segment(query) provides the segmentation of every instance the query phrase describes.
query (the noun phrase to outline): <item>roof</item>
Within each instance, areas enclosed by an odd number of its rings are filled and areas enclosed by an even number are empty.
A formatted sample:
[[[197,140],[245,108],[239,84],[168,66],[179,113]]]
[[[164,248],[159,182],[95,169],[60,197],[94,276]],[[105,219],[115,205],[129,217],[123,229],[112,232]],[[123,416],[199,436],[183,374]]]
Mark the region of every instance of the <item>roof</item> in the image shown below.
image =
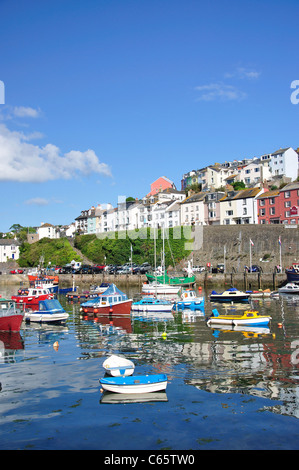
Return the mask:
[[[0,245],[4,246],[8,246],[13,245],[20,246],[21,244],[20,242],[14,239],[0,239]]]
[[[276,155],[281,154],[288,150],[288,149],[292,147],[287,147],[289,148],[283,148],[282,150],[282,148],[272,153],[271,155]]]
[[[252,198],[257,196],[261,190],[261,189],[256,187],[254,188],[246,189],[238,191],[236,195],[232,198],[235,199],[239,199]]]
[[[264,193],[260,195],[259,195],[257,199],[262,199],[278,196],[280,192],[280,190],[278,189],[274,190],[271,190]]]
[[[293,181],[295,182],[288,183],[287,185],[280,189],[280,191],[281,191],[298,190],[299,188],[299,182]]]
[[[200,201],[205,199],[207,193],[201,192],[200,193],[196,193],[189,196],[181,202],[181,204],[190,203]]]

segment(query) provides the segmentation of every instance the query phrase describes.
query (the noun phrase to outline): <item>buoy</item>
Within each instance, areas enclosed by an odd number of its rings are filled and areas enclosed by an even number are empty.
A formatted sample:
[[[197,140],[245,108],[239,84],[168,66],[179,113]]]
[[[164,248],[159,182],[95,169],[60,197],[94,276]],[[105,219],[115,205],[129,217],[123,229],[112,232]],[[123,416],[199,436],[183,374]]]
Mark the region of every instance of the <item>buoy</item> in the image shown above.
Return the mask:
[[[282,328],[283,324],[282,326],[282,323],[278,323],[278,327],[281,328]]]
[[[166,339],[167,337],[167,336],[166,332],[163,332],[161,336],[162,336],[163,339]]]
[[[57,340],[55,343],[54,341],[53,347],[55,351],[56,349],[56,352],[59,348],[59,344]]]

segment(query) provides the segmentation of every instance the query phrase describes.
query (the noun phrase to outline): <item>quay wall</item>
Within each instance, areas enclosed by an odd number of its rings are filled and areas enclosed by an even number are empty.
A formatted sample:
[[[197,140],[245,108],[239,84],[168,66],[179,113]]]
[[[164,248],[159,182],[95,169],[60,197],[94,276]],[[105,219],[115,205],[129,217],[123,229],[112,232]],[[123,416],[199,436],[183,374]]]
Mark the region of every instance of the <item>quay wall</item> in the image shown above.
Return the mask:
[[[247,272],[239,273],[230,272],[213,274],[207,271],[196,275],[196,286],[209,289],[214,289],[217,285],[227,289],[232,286],[241,289],[270,289],[274,290],[286,282],[286,277],[285,273],[245,273]],[[81,289],[88,289],[90,285],[99,284],[104,281],[107,282],[112,282],[119,286],[127,287],[134,286],[141,288],[143,283],[147,280],[145,275],[116,275],[98,274],[94,275],[86,274],[81,275],[61,274],[59,278],[60,287],[71,287],[73,284]],[[1,293],[1,286],[16,286],[16,288],[29,286],[27,275],[14,275],[6,274],[0,276],[0,295]]]
[[[204,226],[202,247],[198,250],[192,253],[194,265],[202,265],[206,266],[206,263],[210,263],[214,266],[225,261],[226,272],[244,272],[244,265],[250,266],[250,246],[251,247],[252,264],[261,266],[264,273],[272,273],[280,262],[280,253],[279,236],[281,239],[281,258],[283,271],[299,258],[299,234],[297,225],[253,225],[248,224],[244,225],[234,225]],[[250,245],[250,238],[255,245]]]

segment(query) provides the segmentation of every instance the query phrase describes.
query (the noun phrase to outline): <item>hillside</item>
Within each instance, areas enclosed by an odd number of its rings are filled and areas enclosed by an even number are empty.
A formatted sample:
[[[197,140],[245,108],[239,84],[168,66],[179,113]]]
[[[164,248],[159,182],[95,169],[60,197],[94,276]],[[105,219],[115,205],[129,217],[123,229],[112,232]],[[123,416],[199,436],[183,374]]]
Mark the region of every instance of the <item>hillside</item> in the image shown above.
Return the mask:
[[[129,261],[131,256],[131,246],[132,248],[132,261],[138,264],[148,261],[154,266],[154,242],[153,233],[148,229],[144,229],[143,231],[135,232],[134,231],[109,233],[109,237],[98,237],[95,235],[81,235],[76,237],[74,246],[79,249],[82,253],[95,263],[106,264],[106,265],[113,264],[121,265]],[[177,264],[183,259],[189,257],[190,251],[185,250],[185,244],[186,240],[183,236],[179,239],[173,239],[173,229],[169,229],[169,239],[164,240],[165,262],[166,266]],[[161,230],[157,230],[156,242],[157,264],[161,264],[161,255],[163,243]]]
[[[78,252],[74,250],[67,238],[53,239],[43,238],[36,243],[30,244],[26,242],[20,247],[19,267],[28,267],[37,266],[39,263],[42,256],[44,260],[43,263],[45,268],[50,262],[52,266],[57,265],[61,266],[71,262],[73,260],[78,261],[82,261],[82,258]]]

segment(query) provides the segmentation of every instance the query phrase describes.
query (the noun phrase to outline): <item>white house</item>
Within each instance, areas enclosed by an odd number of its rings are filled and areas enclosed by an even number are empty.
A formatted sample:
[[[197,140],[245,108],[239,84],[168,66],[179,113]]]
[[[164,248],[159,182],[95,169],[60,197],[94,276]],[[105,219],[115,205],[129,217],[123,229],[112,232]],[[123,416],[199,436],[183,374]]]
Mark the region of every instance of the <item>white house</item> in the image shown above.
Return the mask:
[[[181,225],[204,225],[204,213],[205,215],[204,205],[206,194],[207,193],[202,192],[196,193],[189,196],[181,202]]]
[[[258,222],[257,197],[264,192],[264,188],[253,188],[251,189],[246,189],[238,191],[229,191],[220,201],[220,223],[224,225],[245,224],[257,224]]]
[[[290,147],[288,148],[280,149],[275,152],[271,154],[271,159],[269,164],[272,172],[272,177],[279,176],[285,176],[293,181],[297,178],[298,174],[298,155],[296,151]]]
[[[60,238],[60,230],[56,227],[51,224],[47,223],[41,223],[41,226],[37,228],[37,232],[39,237],[39,239],[45,238],[49,238],[53,239]]]
[[[19,259],[19,248],[20,244],[17,240],[13,239],[0,239],[0,262],[5,262],[9,260],[9,259],[13,259],[15,260]]]

